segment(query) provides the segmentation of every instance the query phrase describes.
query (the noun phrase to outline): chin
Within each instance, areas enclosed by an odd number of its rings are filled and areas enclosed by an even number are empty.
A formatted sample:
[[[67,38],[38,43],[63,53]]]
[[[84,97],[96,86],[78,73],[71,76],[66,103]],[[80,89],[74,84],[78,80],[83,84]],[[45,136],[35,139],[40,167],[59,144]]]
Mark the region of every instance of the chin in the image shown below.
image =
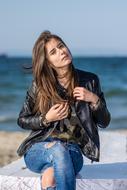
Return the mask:
[[[72,63],[72,59],[66,59],[64,64],[67,65],[71,64]]]

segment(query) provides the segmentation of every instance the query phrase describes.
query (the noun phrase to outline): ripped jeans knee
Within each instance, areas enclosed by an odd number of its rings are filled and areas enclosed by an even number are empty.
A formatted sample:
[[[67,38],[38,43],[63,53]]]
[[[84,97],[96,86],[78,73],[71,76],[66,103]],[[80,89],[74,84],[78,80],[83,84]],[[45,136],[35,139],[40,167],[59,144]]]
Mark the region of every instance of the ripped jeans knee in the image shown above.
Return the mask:
[[[45,141],[38,142],[33,144],[29,149],[24,156],[24,158],[27,168],[34,172],[42,174],[47,168],[52,167],[54,168],[54,174],[56,183],[56,187],[51,183],[50,183],[46,186],[41,186],[41,188],[45,190],[45,188],[47,188],[46,190],[53,190],[58,189],[65,190],[75,190],[76,184],[76,175],[80,170],[83,164],[83,158],[80,149],[74,144],[68,143],[64,143],[59,140],[60,141],[58,141],[54,139],[53,140]]]
[[[54,176],[54,168],[52,167],[48,167],[50,168],[45,169],[41,175],[41,176],[40,180],[41,178],[41,183],[42,189],[46,189],[50,187],[54,188],[56,185],[55,179]]]

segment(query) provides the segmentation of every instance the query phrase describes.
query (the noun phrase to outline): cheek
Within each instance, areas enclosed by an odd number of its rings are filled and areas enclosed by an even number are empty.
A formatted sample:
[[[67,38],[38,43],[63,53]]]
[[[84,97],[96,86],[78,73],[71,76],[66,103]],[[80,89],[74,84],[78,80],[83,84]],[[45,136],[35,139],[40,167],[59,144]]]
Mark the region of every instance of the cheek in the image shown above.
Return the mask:
[[[60,61],[57,57],[52,57],[49,61],[50,65],[53,66],[57,67],[59,65]]]

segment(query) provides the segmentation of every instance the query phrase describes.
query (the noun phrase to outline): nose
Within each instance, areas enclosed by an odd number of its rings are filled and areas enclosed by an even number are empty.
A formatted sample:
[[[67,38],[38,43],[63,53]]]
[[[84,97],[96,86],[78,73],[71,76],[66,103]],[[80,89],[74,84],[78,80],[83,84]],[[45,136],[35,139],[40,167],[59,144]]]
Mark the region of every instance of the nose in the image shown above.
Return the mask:
[[[64,54],[64,50],[63,49],[59,49],[58,47],[58,50],[60,54]]]

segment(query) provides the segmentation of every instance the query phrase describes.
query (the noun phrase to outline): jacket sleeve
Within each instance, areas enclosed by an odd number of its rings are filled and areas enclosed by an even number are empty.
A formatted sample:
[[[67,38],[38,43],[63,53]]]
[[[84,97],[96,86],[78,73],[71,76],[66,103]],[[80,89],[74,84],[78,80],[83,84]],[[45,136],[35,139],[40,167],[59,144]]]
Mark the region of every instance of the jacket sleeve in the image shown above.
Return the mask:
[[[99,83],[99,78],[96,76],[95,80],[92,82],[94,83],[93,88],[94,90],[93,91],[100,99],[100,103],[97,108],[96,110],[92,110],[93,117],[96,124],[101,128],[106,128],[109,124],[111,117],[109,111],[108,111],[105,99],[104,94],[101,90],[100,81]]]
[[[43,129],[43,127],[45,127],[41,121],[41,116],[37,114],[33,114],[32,111],[34,107],[35,103],[36,93],[36,84],[34,80],[33,79],[32,84],[27,91],[25,100],[23,104],[23,106],[19,114],[17,121],[17,123],[21,128],[29,130],[28,129],[34,130]]]

